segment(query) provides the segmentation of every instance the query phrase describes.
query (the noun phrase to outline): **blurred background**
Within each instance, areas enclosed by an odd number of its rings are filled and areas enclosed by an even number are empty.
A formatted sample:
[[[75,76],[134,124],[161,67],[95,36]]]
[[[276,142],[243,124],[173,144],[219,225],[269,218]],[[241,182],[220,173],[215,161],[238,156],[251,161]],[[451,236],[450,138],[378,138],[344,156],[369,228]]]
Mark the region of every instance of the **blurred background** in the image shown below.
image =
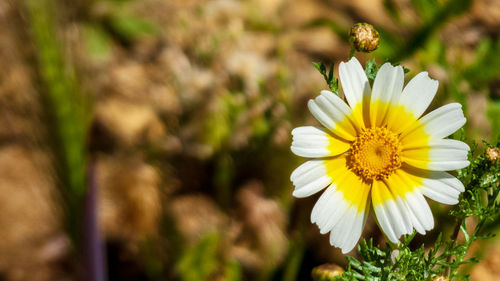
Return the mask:
[[[292,127],[317,124],[307,109],[306,102],[328,86],[312,64],[313,60],[332,64],[347,60],[349,54],[348,31],[355,22],[370,22],[381,34],[381,45],[374,53],[357,55],[362,63],[374,57],[380,65],[387,60],[409,67],[408,80],[423,69],[440,82],[439,91],[430,109],[454,100],[463,104],[468,120],[465,131],[468,141],[496,140],[500,133],[500,1],[491,0],[137,0],[0,0],[0,280],[105,280],[172,280],[187,281],[214,280],[310,280],[311,268],[327,262],[345,266],[345,258],[309,220],[311,209],[318,196],[297,200],[292,197],[291,171],[304,161],[289,151]],[[484,258],[477,266],[465,268],[476,281],[500,280],[500,242],[494,239],[482,245],[474,245],[471,252]],[[447,214],[448,206],[432,204],[437,227],[426,236],[417,235],[414,245],[431,244],[441,230],[449,235],[453,222]],[[386,242],[371,218],[363,234],[379,243]]]

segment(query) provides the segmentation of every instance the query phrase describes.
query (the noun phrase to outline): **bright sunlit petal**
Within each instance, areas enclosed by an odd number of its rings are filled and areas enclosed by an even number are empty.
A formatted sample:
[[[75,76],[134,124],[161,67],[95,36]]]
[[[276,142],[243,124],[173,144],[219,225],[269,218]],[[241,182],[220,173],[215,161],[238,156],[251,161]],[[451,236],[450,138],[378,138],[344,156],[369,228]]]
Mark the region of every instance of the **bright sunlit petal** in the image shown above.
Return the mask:
[[[346,152],[350,147],[349,143],[331,135],[321,128],[310,126],[303,127],[299,127],[292,130],[293,140],[291,149],[296,155],[304,157],[317,158],[321,157],[334,156]]]
[[[415,118],[419,118],[424,112],[428,107],[433,99],[437,91],[439,85],[438,81],[434,80],[429,77],[427,72],[422,72],[418,74],[411,80],[409,82],[404,89],[399,100],[399,104],[405,107],[407,111],[412,113]]]
[[[323,91],[321,95],[308,102],[308,106],[310,111],[317,120],[325,127],[338,136],[346,140],[353,140],[356,135],[356,130],[349,118],[351,111],[349,107],[341,100],[337,97],[335,98],[333,93],[325,91]]]
[[[351,108],[355,108],[357,106],[362,104],[364,98],[370,94],[371,89],[366,75],[363,68],[357,59],[354,57],[348,62],[341,62],[339,66],[339,74],[340,80],[344,94],[348,103]]]
[[[331,178],[328,176],[326,167],[323,160],[310,160],[297,168],[291,175],[291,179],[295,187],[293,194],[293,196],[300,198],[305,197],[312,195],[316,193],[330,184]]]
[[[388,63],[384,63],[380,68],[375,79],[370,102],[370,124],[373,126],[382,126],[385,119],[392,105],[396,104],[400,97],[404,82],[404,73],[401,66],[397,66],[395,67]]]
[[[469,161],[467,160],[467,156],[470,149],[468,145],[458,140],[446,139],[437,139],[428,141],[428,144],[423,144],[419,146],[405,147],[402,153],[402,161],[415,167],[423,169],[439,171],[446,171],[464,168],[469,165]]]

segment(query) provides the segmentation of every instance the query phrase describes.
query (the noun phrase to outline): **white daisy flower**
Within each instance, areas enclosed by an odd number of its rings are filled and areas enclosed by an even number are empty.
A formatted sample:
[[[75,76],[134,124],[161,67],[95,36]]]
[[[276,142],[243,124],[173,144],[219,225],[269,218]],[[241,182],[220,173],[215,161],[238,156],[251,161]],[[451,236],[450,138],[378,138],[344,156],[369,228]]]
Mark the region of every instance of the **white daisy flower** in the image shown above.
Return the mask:
[[[412,233],[413,229],[422,234],[434,227],[433,216],[424,196],[444,204],[457,204],[459,193],[464,191],[464,186],[459,180],[445,171],[460,169],[469,165],[467,158],[469,146],[460,141],[445,138],[464,125],[466,121],[460,103],[447,104],[421,117],[436,94],[438,82],[429,78],[427,71],[419,73],[403,89],[404,79],[403,67],[387,63],[381,66],[371,89],[365,72],[356,58],[339,65],[340,81],[348,104],[331,92],[322,90],[321,95],[309,101],[308,106],[312,114],[326,129],[309,126],[295,128],[292,132],[293,138],[291,149],[298,156],[313,158],[300,166],[290,176],[295,188],[293,195],[300,198],[309,196],[325,189],[312,210],[311,221],[317,224],[322,234],[330,232],[330,243],[346,253],[353,249],[361,235],[369,210],[373,209],[379,225],[389,240],[395,243],[402,235]]]

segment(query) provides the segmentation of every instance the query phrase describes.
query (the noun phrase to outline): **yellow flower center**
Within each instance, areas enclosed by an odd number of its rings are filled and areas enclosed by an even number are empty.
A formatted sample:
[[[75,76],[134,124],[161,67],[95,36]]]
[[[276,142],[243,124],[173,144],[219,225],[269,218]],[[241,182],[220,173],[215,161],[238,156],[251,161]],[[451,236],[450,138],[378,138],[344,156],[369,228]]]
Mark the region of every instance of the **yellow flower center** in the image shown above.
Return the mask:
[[[402,165],[400,156],[401,152],[401,147],[398,136],[384,127],[376,127],[374,128],[365,128],[353,142],[350,149],[349,161],[348,162],[351,169],[359,176],[367,180],[380,180],[386,178]]]

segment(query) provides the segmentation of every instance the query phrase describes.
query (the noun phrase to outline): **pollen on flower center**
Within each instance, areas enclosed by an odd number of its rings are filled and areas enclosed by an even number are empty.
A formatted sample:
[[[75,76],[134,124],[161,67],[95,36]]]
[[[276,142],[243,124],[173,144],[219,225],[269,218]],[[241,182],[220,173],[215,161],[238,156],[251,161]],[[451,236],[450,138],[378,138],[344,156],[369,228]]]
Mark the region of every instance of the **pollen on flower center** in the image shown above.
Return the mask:
[[[350,168],[358,175],[366,180],[380,180],[386,178],[402,165],[400,156],[401,152],[401,147],[398,136],[384,127],[376,127],[374,128],[365,128],[354,141],[351,146],[348,161],[349,168]]]

